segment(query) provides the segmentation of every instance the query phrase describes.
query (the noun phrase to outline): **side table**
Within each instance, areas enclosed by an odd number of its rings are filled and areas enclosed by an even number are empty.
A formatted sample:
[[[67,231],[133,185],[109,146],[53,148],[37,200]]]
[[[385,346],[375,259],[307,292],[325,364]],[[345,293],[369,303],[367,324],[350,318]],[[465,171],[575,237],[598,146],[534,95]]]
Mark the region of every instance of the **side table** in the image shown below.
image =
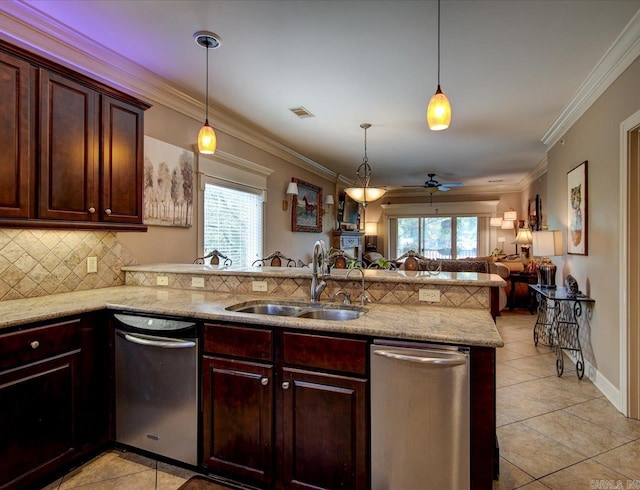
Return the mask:
[[[537,283],[537,274],[534,274],[522,272],[515,272],[510,274],[509,278],[511,283],[508,300],[508,307],[510,311],[519,306],[516,301],[516,283],[533,284]],[[527,296],[528,304],[522,305],[528,308],[531,314],[534,314],[536,307],[535,297],[527,288]]]
[[[583,305],[587,308],[591,308],[595,300],[584,295],[571,295],[564,286],[551,289],[535,284],[530,284],[529,289],[535,292],[538,303],[538,314],[533,333],[534,343],[555,347],[556,361],[556,369],[558,377],[562,376],[564,369],[563,349],[576,352],[576,371],[579,379],[583,378],[585,368],[583,355],[579,338],[579,320],[583,312]]]

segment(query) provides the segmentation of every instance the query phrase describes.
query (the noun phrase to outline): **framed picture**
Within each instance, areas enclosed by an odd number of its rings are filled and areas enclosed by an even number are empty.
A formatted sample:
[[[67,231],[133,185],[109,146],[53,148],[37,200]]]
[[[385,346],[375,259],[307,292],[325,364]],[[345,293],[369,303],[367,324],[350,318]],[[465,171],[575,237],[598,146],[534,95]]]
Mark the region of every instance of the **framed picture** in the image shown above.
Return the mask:
[[[293,178],[292,181],[297,183],[298,189],[298,195],[293,195],[292,216],[292,231],[299,232],[313,232],[317,233],[322,232],[322,188],[306,182],[299,179]]]
[[[193,191],[194,169],[194,153],[184,149],[150,137],[144,136],[144,187],[143,192],[144,206],[143,223],[149,225],[180,227],[190,227],[193,223]]]
[[[538,194],[534,198],[530,199],[528,203],[528,216],[529,228],[533,231],[537,231],[541,230],[542,219],[541,208],[541,200]]]
[[[588,255],[588,232],[587,228],[588,218],[588,208],[587,204],[588,200],[588,162],[585,161],[567,173],[567,201],[568,219],[567,254]]]

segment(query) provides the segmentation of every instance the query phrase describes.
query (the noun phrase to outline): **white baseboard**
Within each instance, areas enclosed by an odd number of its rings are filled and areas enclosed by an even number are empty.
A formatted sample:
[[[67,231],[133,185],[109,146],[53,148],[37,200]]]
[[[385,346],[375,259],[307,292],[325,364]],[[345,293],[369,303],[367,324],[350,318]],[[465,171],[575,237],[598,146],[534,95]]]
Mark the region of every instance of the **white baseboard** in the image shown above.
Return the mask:
[[[585,359],[585,375],[602,393],[614,406],[619,411],[626,416],[626,409],[623,405],[622,395],[620,390],[616,387],[592,365],[587,361]],[[564,351],[575,365],[576,359],[572,352]],[[565,368],[565,374],[569,371]]]

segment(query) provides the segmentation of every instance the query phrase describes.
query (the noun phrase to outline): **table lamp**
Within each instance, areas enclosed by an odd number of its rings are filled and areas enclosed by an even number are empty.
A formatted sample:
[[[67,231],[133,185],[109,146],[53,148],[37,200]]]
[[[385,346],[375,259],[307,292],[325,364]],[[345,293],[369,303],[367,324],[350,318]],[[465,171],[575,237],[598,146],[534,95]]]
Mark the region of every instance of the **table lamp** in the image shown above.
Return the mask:
[[[533,240],[531,230],[528,228],[520,228],[518,231],[514,241],[512,243],[516,244],[521,246],[520,258],[525,268],[531,260],[529,250],[530,252],[530,246]]]
[[[548,231],[533,231],[532,238],[533,256],[543,257],[537,267],[538,285],[547,288],[556,288],[555,278],[557,269],[557,266],[551,261],[550,256],[554,256],[563,255],[562,231],[558,230]]]

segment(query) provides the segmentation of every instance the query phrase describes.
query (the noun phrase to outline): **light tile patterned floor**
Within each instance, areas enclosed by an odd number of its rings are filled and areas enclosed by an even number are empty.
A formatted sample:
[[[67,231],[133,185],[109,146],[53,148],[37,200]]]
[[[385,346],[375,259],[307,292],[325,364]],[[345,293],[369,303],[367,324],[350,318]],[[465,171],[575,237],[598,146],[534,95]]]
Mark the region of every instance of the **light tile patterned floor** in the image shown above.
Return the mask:
[[[536,318],[525,312],[503,312],[496,322],[506,346],[497,352],[497,429],[501,456],[499,481],[494,482],[494,490],[524,489],[529,490],[547,489],[640,488],[640,421],[630,420],[621,415],[588,379],[578,380],[574,365],[565,357],[565,371],[561,378],[556,377],[554,352],[550,347],[534,346],[532,333]]]
[[[496,322],[506,345],[497,352],[497,410],[501,477],[494,484],[494,490],[524,489],[529,490],[551,489],[640,488],[640,422],[627,419],[617,411],[587,379],[578,380],[572,363],[567,358],[563,377],[557,378],[555,370],[555,357],[550,347],[533,346],[532,331],[535,318],[525,311],[503,312]],[[189,471],[131,453],[112,451],[105,453],[47,486],[45,490],[81,488],[88,490],[117,489],[174,490],[194,474]]]

